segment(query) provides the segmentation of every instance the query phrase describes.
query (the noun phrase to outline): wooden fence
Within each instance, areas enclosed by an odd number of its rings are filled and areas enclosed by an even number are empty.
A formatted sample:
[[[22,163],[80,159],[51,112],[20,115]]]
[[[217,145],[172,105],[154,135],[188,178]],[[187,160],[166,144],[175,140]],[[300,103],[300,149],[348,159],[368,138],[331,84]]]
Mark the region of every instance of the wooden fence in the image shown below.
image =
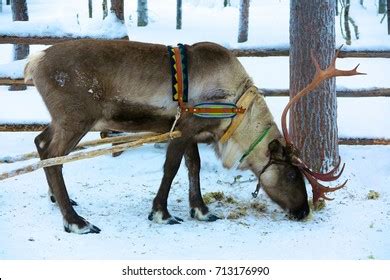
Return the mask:
[[[50,45],[71,40],[86,39],[91,39],[106,40],[97,38],[81,37],[18,37],[14,36],[0,35],[0,44],[27,44],[32,45],[36,44],[43,45]],[[232,53],[239,57],[261,57],[284,56],[288,56],[289,52],[288,48],[282,48],[278,49],[274,48],[250,48],[246,49],[230,49]],[[375,88],[377,89],[347,90],[338,90],[336,93],[338,97],[390,97],[390,88]],[[363,50],[353,51],[341,51],[339,55],[340,58],[390,58],[390,50]],[[340,138],[338,143],[349,145],[390,145],[390,139],[378,138]],[[0,124],[0,131],[41,131],[48,124]],[[265,96],[289,96],[289,91],[288,90],[262,89]],[[9,77],[0,77],[0,85],[20,85],[25,84],[23,79],[12,79]],[[116,40],[128,40],[128,37],[124,37]],[[33,86],[33,83],[27,83],[28,86]]]

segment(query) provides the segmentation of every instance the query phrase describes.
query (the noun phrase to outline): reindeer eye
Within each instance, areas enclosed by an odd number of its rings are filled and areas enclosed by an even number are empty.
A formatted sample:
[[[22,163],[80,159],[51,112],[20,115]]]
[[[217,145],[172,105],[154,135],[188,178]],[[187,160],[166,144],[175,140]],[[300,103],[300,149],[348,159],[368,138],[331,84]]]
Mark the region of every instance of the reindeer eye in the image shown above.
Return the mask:
[[[292,169],[293,170],[289,170],[287,173],[287,177],[289,180],[293,180],[296,179],[297,175],[296,171]]]

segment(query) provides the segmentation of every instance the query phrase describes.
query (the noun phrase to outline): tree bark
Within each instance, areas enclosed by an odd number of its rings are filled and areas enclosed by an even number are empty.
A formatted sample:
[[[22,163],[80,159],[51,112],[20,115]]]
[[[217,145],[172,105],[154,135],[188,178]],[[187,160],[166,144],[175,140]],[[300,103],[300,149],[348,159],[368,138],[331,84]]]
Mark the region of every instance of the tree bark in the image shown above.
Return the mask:
[[[182,0],[177,0],[176,15],[176,29],[182,29]]]
[[[11,4],[12,13],[13,17],[13,21],[28,21],[29,19],[28,14],[28,10],[26,0],[13,0]],[[15,44],[13,45],[14,49],[13,51],[14,53],[14,60],[18,60],[23,59],[27,57],[29,53],[29,45],[23,44]],[[27,88],[26,85],[13,85],[8,89],[11,91],[24,90]]]
[[[107,1],[108,0],[103,0],[102,4],[103,14],[103,19],[104,19],[106,18],[108,14]]]
[[[0,14],[2,11],[2,0],[0,0]]]
[[[138,4],[137,11],[138,17],[137,26],[147,26],[148,24],[148,15],[147,0],[138,0]]]
[[[93,10],[92,1],[92,0],[88,0],[88,4],[89,18],[92,18],[93,13],[92,15]]]
[[[240,3],[240,7],[239,28],[238,41],[239,43],[244,42],[246,42],[248,39],[248,32],[249,16],[249,12],[250,0],[241,0]]]
[[[122,0],[111,0],[111,12],[115,14],[119,21],[124,22],[124,1]]]
[[[323,69],[330,64],[335,52],[335,0],[291,0],[290,11],[290,97],[294,96],[310,82],[314,74],[315,68],[310,58],[311,50]],[[335,79],[333,78],[322,83],[315,91],[298,102],[292,109],[290,115],[290,130],[295,144],[301,151],[303,159],[316,171],[327,170],[338,161],[337,107],[335,85]]]

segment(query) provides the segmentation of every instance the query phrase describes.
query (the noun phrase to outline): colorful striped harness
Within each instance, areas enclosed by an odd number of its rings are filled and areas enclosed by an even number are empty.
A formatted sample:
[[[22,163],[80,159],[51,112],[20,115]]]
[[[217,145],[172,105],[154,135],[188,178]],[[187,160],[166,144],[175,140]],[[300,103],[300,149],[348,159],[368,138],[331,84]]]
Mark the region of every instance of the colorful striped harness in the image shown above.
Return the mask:
[[[206,102],[197,104],[193,107],[189,107],[185,104],[188,102],[188,66],[186,50],[185,46],[182,44],[178,44],[178,47],[174,47],[168,46],[168,50],[171,63],[172,81],[172,89],[173,101],[177,101],[179,106],[180,112],[182,113],[186,112],[191,113],[198,117],[209,118],[232,118],[236,116],[236,114],[242,114],[246,111],[243,107],[238,107],[233,103],[214,103]]]
[[[257,94],[257,89],[254,85],[247,89],[245,93],[240,97],[236,104],[232,103],[210,103],[206,102],[197,104],[193,107],[186,106],[188,99],[188,66],[186,50],[185,46],[179,43],[177,47],[168,46],[168,50],[171,63],[172,81],[172,90],[173,100],[178,102],[178,111],[171,130],[172,133],[182,112],[186,112],[191,113],[198,117],[207,118],[234,118],[228,128],[220,139],[220,143],[223,144],[229,139],[236,130],[242,121],[246,110],[253,101]],[[269,126],[250,146],[240,159],[241,163],[266,136],[270,130]]]

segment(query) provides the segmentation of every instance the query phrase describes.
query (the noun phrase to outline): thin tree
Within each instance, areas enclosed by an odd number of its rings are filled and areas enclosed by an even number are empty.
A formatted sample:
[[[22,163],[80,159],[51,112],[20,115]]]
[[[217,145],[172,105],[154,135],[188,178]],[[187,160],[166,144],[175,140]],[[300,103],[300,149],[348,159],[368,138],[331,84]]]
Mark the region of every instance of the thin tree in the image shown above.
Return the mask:
[[[230,0],[224,0],[224,7],[231,6]]]
[[[124,1],[122,0],[111,0],[111,12],[115,14],[118,20],[121,20],[119,21],[124,22]]]
[[[93,14],[93,9],[92,0],[88,0],[88,4],[89,18],[92,18]]]
[[[242,0],[240,1],[239,20],[239,24],[238,41],[239,43],[244,42],[246,42],[248,39],[248,32],[249,16],[249,12],[250,0]]]
[[[12,14],[13,16],[13,21],[28,21],[29,19],[28,14],[28,10],[26,0],[13,0],[11,3]],[[19,60],[23,59],[27,57],[29,53],[29,45],[23,44],[14,44],[14,60]],[[25,90],[27,86],[23,85],[13,85],[8,88],[12,91],[17,90]]]
[[[2,12],[2,0],[0,0],[0,12]]]
[[[182,27],[182,0],[177,0],[176,11],[176,29],[181,29]]]
[[[108,14],[107,1],[108,0],[103,0],[102,4],[103,14],[103,19],[104,19],[106,18]]]
[[[310,82],[315,69],[310,57],[311,50],[318,61],[322,68],[329,65],[335,53],[335,0],[290,0],[290,97],[294,96]],[[290,111],[290,129],[294,142],[301,151],[303,159],[318,171],[327,169],[337,163],[339,154],[338,147],[337,110],[335,84],[335,79],[331,79],[322,83],[311,95],[304,98]]]
[[[11,1],[12,0],[6,0],[6,5],[10,5]]]
[[[137,12],[138,16],[137,26],[147,26],[148,24],[148,15],[147,0],[138,0]]]
[[[390,0],[387,0],[387,12],[388,28],[388,35],[390,35]]]
[[[379,0],[378,5],[378,14],[385,14],[386,12],[386,4],[387,0]]]

